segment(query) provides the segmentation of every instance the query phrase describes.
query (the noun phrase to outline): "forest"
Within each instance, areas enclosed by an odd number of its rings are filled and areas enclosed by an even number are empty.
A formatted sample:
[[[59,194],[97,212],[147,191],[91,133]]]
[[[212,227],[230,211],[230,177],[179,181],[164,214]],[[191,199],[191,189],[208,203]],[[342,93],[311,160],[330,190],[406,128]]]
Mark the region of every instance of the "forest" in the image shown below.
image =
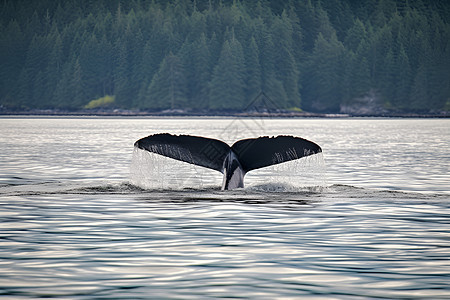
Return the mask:
[[[103,107],[144,111],[176,110],[217,112],[224,111],[240,111],[262,91],[280,108],[288,110],[337,113],[369,96],[384,110],[396,112],[450,112],[450,3],[446,0],[253,0],[51,0],[2,0],[0,6],[0,110],[57,109],[71,111]]]

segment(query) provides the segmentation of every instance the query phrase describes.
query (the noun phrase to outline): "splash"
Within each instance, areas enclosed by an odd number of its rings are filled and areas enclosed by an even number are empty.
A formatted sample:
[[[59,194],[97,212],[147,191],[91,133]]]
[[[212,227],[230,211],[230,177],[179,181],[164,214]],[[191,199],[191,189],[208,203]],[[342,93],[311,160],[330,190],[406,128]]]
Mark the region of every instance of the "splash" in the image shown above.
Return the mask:
[[[324,157],[322,153],[318,153],[307,157],[267,167],[249,172],[246,176],[246,184],[252,188],[262,189],[266,188],[272,191],[301,191],[306,190],[311,191],[315,190],[319,191],[327,186],[326,177],[326,167]]]
[[[146,189],[168,189],[175,190],[189,188],[199,189],[210,188],[217,188],[222,181],[222,174],[216,171],[171,159],[151,152],[135,148],[133,154],[130,170],[130,182],[135,186]],[[265,191],[289,192],[298,191],[317,191],[322,189],[327,186],[325,178],[325,161],[322,153],[252,171],[247,174],[245,180],[245,185],[250,189]]]
[[[179,161],[154,153],[140,149],[135,147],[133,153],[130,169],[130,182],[134,185],[146,189],[168,189],[175,190],[187,188],[192,188],[201,189],[218,186],[222,179],[222,174],[216,171],[195,165]]]

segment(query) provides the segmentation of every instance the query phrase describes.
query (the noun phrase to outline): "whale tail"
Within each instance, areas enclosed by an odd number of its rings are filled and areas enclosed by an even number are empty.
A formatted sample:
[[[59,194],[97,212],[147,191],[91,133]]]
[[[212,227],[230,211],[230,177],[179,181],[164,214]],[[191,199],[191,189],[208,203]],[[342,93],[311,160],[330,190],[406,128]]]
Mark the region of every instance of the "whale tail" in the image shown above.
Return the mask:
[[[322,152],[321,146],[305,139],[291,136],[263,137],[239,140],[231,146],[220,140],[196,136],[184,135],[173,135],[165,133],[152,135],[141,139],[135,142],[134,146],[141,149],[178,160],[216,170],[224,174],[222,189],[231,189],[239,187],[243,187],[243,179],[246,173],[253,170],[289,161]]]

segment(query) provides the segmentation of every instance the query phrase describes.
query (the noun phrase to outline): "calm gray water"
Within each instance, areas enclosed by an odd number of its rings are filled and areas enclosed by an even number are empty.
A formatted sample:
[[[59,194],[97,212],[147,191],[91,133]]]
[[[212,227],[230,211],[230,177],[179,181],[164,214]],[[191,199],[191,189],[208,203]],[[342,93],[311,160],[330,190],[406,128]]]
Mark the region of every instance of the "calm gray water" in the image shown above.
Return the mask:
[[[37,118],[0,118],[0,298],[11,299],[47,298],[62,299],[339,299],[450,299],[450,119],[301,119],[265,120],[251,119]],[[310,139],[323,147],[322,155],[252,172],[247,175],[244,190],[220,191],[221,177],[219,173],[134,150],[133,143],[138,139],[157,132],[192,134],[222,139],[231,144],[238,139],[266,135],[290,134]]]

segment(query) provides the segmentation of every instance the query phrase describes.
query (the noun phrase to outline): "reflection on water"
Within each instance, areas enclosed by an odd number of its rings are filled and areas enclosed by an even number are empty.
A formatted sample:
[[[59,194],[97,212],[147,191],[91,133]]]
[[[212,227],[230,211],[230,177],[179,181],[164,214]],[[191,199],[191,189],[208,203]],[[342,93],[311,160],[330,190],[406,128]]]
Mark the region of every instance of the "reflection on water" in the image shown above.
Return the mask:
[[[450,266],[448,255],[450,246],[448,228],[450,212],[445,196],[428,196],[390,192],[379,192],[342,186],[332,186],[321,192],[291,192],[266,193],[244,190],[231,192],[218,190],[140,191],[127,185],[90,188],[78,188],[66,194],[48,194],[24,196],[10,196],[1,202],[2,230],[2,259],[0,273],[0,286],[4,295],[37,297],[124,298],[204,298],[242,297],[247,298],[291,298],[322,295],[333,298],[345,298],[353,296],[376,298],[445,298],[449,292],[448,284]]]
[[[186,164],[182,167],[136,153],[143,156],[132,162],[134,141],[156,132],[193,134],[219,138],[231,143],[250,134],[244,131],[229,131],[227,136],[221,136],[231,120],[137,119],[0,119],[0,256],[0,298],[11,299],[47,298],[68,299],[206,299],[229,298],[258,299],[399,299],[449,299],[450,291],[450,239],[449,164],[450,143],[449,120],[266,120],[264,126],[254,127],[265,135],[292,134],[315,141],[324,148],[323,156],[249,173],[246,178],[246,188],[230,191],[220,191],[221,173]],[[150,182],[164,183],[145,190],[129,182],[130,169],[144,185]],[[148,180],[155,172],[148,165],[160,168],[159,177]]]

